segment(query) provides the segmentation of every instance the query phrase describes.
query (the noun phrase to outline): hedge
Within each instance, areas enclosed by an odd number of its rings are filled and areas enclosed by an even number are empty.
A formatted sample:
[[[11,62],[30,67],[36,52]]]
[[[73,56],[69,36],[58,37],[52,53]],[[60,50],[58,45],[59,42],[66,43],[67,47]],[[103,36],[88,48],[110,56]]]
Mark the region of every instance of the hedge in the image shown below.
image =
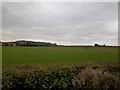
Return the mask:
[[[55,69],[54,68],[46,70],[37,69],[31,70],[28,69],[27,71],[21,73],[15,72],[11,70],[12,71],[6,70],[4,70],[2,76],[3,74],[2,81],[2,90],[89,90],[87,89],[96,90],[118,90],[116,89],[120,90],[120,79],[119,75],[120,75],[119,67],[117,66],[113,66],[114,69],[116,68],[117,70],[112,70],[112,66],[110,67],[102,68],[98,66],[91,67],[83,66],[79,66],[75,65],[75,66],[70,68],[68,67],[59,68]],[[108,69],[110,69],[111,67],[111,70]]]

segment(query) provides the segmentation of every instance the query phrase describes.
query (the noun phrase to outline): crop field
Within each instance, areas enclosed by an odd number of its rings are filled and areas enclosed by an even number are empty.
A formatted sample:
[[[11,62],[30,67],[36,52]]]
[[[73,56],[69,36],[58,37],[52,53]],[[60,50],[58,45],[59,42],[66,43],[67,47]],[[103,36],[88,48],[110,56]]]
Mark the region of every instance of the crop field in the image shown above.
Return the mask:
[[[120,90],[120,77],[119,79],[120,73],[120,66],[116,63],[118,63],[118,48],[102,47],[92,47],[88,48],[78,47],[2,47],[2,90],[88,90],[88,88],[95,90],[112,90]]]
[[[79,63],[83,63],[104,62],[116,62],[118,59],[118,50],[117,48],[103,47],[93,47],[89,48],[77,47],[2,47],[2,63],[5,64],[66,64]]]

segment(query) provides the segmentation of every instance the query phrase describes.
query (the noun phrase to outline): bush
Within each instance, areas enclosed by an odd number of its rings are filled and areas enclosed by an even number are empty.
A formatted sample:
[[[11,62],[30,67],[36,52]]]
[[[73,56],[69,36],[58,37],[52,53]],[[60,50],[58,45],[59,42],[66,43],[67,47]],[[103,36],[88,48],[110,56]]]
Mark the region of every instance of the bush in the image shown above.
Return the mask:
[[[62,68],[60,69],[55,70],[43,71],[37,70],[33,72],[25,72],[20,75],[17,75],[13,73],[9,74],[7,73],[9,72],[4,72],[3,75],[3,90],[9,90],[7,89],[18,90],[22,90],[27,89],[32,90],[36,89],[34,90],[42,90],[47,89],[56,90],[60,90],[66,88],[68,89],[73,87],[71,82],[72,82],[73,77],[77,75],[77,73],[75,73],[77,69],[75,70],[74,68],[74,70],[66,68]]]
[[[50,67],[49,65],[48,69],[42,69],[44,70],[35,67],[35,68],[30,66],[22,65],[23,69],[20,68],[20,67],[14,68],[13,66],[12,69],[9,67],[10,69],[7,68],[6,70],[5,67],[2,76],[2,90],[64,90],[76,90],[80,89],[84,90],[88,90],[88,88],[92,90],[94,89],[96,90],[96,88],[100,90],[105,90],[110,89],[115,90],[113,89],[119,88],[120,84],[119,83],[119,72],[113,73],[114,71],[112,70],[112,73],[110,70],[104,69],[102,68],[101,70],[99,66],[93,66],[89,68],[88,69],[88,66],[73,65],[71,68],[69,65],[65,67],[61,67],[55,68],[57,67]],[[19,68],[21,69],[19,71]],[[112,66],[110,67],[112,68]]]
[[[86,89],[91,88],[103,90],[112,89],[112,90],[115,89],[119,88],[119,78],[117,74],[115,75],[108,73],[110,72],[99,70],[101,69],[95,69],[95,70],[92,68],[86,68],[86,69],[81,71],[81,73],[80,73],[75,77],[74,78],[72,81],[72,83],[75,89]]]

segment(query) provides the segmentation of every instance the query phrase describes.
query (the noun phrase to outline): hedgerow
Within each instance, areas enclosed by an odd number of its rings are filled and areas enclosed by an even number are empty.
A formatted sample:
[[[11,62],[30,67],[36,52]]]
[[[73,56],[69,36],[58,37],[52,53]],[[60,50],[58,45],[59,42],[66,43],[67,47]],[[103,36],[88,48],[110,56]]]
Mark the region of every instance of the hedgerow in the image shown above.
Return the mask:
[[[107,66],[103,68],[98,66],[97,67],[95,66],[90,67],[84,66],[75,65],[72,67],[68,67],[70,66],[65,67],[61,67],[59,68],[53,67],[46,70],[38,69],[34,68],[34,70],[29,70],[29,68],[26,70],[20,70],[23,72],[17,71],[19,72],[12,70],[4,70],[2,76],[3,74],[2,81],[2,90],[83,90],[94,89],[96,90],[96,88],[99,90],[112,90],[110,89],[115,90],[120,89],[120,83],[119,78],[120,72],[117,65],[115,68],[115,66],[113,67],[114,69],[117,68],[118,70],[115,70],[115,73],[113,70],[111,71]],[[110,67],[112,68],[112,66]]]

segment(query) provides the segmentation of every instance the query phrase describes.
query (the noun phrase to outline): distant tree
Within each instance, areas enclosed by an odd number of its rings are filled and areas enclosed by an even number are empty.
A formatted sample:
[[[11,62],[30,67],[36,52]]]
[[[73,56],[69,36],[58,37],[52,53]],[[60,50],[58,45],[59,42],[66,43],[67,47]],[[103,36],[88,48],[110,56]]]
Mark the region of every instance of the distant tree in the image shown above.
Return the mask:
[[[103,46],[105,47],[107,45],[104,44]]]
[[[57,44],[55,43],[52,45],[57,46]]]
[[[94,46],[100,46],[98,44],[94,44]]]

